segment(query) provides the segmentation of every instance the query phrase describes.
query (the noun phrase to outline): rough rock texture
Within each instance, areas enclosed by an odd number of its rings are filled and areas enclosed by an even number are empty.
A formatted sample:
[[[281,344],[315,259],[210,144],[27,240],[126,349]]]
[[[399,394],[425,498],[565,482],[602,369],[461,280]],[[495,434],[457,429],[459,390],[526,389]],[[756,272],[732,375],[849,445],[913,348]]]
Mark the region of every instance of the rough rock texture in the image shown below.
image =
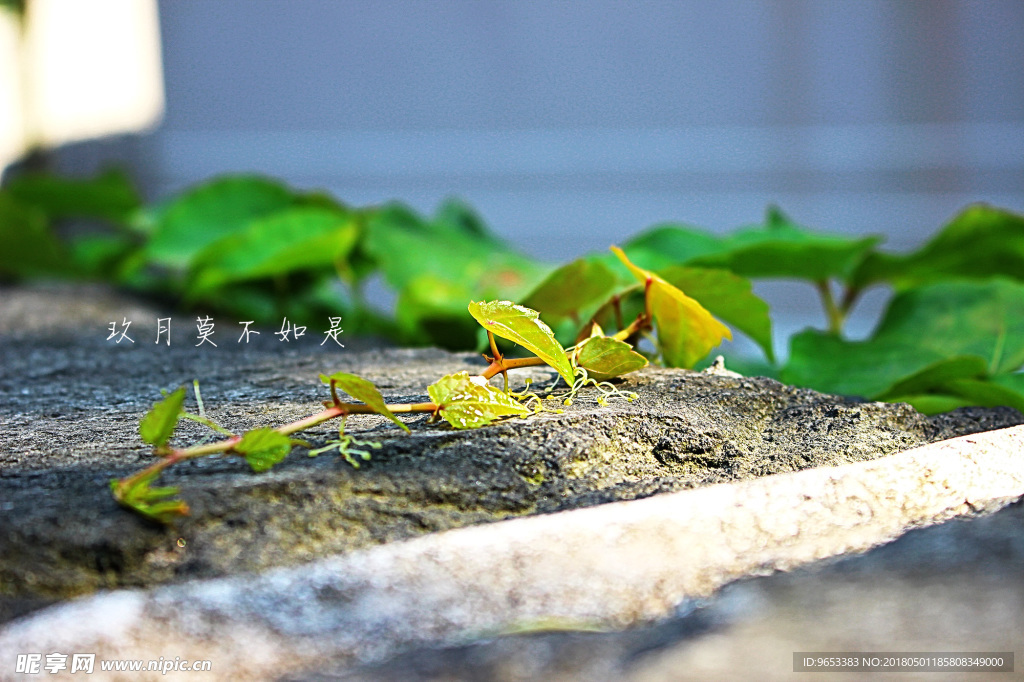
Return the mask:
[[[258,575],[194,581],[142,591],[118,590],[51,609],[0,631],[0,661],[20,651],[95,651],[101,660],[186,657],[217,661],[211,679],[273,679],[302,671],[317,672],[342,661],[382,658],[417,644],[444,644],[516,629],[625,627],[671,616],[681,603],[708,597],[730,581],[775,570],[788,570],[822,558],[863,550],[916,527],[978,510],[998,508],[1024,495],[1024,426],[935,443],[885,458],[686,491],[450,531],[356,551],[293,568],[275,569]],[[855,609],[887,607],[883,604],[863,604]],[[973,594],[986,598],[975,584]]]
[[[451,528],[819,466],[866,460],[946,437],[1018,423],[1022,417],[1013,411],[971,411],[932,421],[903,405],[863,403],[785,386],[775,382],[652,368],[622,381],[621,388],[641,395],[633,404],[620,399],[600,408],[590,390],[561,415],[547,414],[462,432],[414,416],[408,437],[380,416],[352,416],[347,431],[383,441],[384,447],[358,470],[330,454],[311,460],[297,451],[271,472],[256,475],[238,458],[215,457],[177,466],[163,480],[180,487],[193,515],[170,530],[145,522],[118,508],[108,493],[107,481],[143,467],[152,456],[137,435],[137,422],[162,390],[200,380],[209,415],[236,431],[293,420],[315,412],[326,393],[315,376],[321,371],[349,370],[375,382],[392,402],[426,400],[425,387],[442,374],[481,367],[480,357],[429,350],[358,351],[318,345],[318,335],[285,344],[267,332],[242,345],[226,323],[218,347],[195,347],[195,329],[182,319],[171,346],[153,344],[156,313],[136,313],[133,346],[106,341],[106,325],[82,328],[76,319],[77,336],[46,326],[47,335],[28,334],[21,318],[17,334],[0,336],[0,501],[0,618],[9,618],[41,604],[103,588],[145,585],[295,564],[340,552]],[[206,429],[189,422],[181,430],[179,442],[197,442]],[[336,427],[328,423],[305,433],[316,445],[326,440]],[[550,380],[554,372],[540,369],[516,372],[516,379]]]
[[[332,455],[309,459],[297,450],[284,463],[265,474],[254,474],[237,458],[215,457],[175,467],[165,481],[180,486],[194,513],[172,529],[146,523],[116,506],[106,487],[110,478],[139,470],[152,457],[137,435],[137,422],[161,390],[200,380],[209,414],[236,431],[281,423],[315,412],[324,396],[317,372],[347,370],[376,382],[391,402],[425,400],[425,386],[444,373],[481,367],[479,357],[437,351],[373,350],[346,338],[347,349],[318,345],[323,335],[311,329],[307,338],[283,344],[268,330],[248,345],[236,343],[236,321],[218,321],[217,347],[195,347],[195,320],[174,316],[172,347],[154,344],[157,312],[101,292],[0,290],[0,623],[54,602],[106,588],[163,586],[172,602],[177,589],[195,590],[198,604],[213,610],[185,611],[179,654],[199,658],[199,640],[189,640],[189,623],[205,632],[205,615],[217,611],[205,582],[184,582],[289,566],[333,556],[342,563],[353,552],[436,532],[822,466],[865,462],[941,439],[1024,423],[1024,417],[1011,410],[968,410],[929,420],[905,406],[872,404],[787,387],[770,380],[650,369],[627,379],[621,388],[641,394],[639,402],[598,407],[593,393],[582,394],[565,412],[509,421],[468,433],[426,423],[425,417],[408,418],[414,434],[406,436],[379,416],[359,416],[350,419],[348,431],[381,440],[385,446],[358,470]],[[78,633],[90,639],[90,617],[127,625],[149,592],[119,591],[97,598],[110,608],[101,612],[88,611]],[[105,340],[111,320],[133,319],[134,347]],[[47,630],[47,613],[14,628],[12,636]],[[205,437],[204,428],[188,423],[176,437],[189,443]],[[527,376],[540,383],[554,376],[544,369],[516,372],[516,386]],[[332,434],[330,423],[311,430],[307,435],[316,445]],[[231,636],[245,642],[247,624],[236,621]],[[898,531],[849,548],[863,548]]]

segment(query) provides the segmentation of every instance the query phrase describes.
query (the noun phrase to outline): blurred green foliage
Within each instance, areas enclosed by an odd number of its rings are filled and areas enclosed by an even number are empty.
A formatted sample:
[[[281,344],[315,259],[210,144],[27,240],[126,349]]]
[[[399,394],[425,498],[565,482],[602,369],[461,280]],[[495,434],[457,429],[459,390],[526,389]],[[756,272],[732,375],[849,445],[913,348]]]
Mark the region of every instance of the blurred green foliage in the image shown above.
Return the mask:
[[[922,247],[910,253],[885,253],[878,237],[855,238],[818,232],[799,226],[776,208],[769,208],[764,222],[723,235],[682,224],[657,225],[631,238],[623,247],[633,271],[611,253],[589,255],[557,268],[521,254],[493,234],[472,207],[452,199],[428,217],[399,202],[354,208],[322,193],[299,191],[273,179],[251,175],[221,176],[153,205],[144,203],[125,174],[112,171],[87,180],[34,174],[15,177],[0,192],[0,279],[55,278],[103,281],[185,307],[273,326],[285,316],[295,323],[322,325],[327,316],[343,316],[346,332],[381,335],[403,344],[436,345],[452,349],[481,349],[484,337],[475,320],[465,314],[469,301],[512,300],[541,312],[562,345],[586,341],[594,327],[623,329],[651,301],[660,302],[652,313],[658,325],[671,325],[675,347],[659,349],[664,364],[691,366],[704,363],[702,344],[686,345],[688,304],[674,296],[644,298],[644,278],[673,285],[762,349],[763,359],[732,358],[731,365],[801,386],[878,400],[905,401],[931,414],[966,405],[1024,405],[1024,217],[986,205],[970,205]],[[819,291],[826,316],[826,327],[793,335],[785,365],[776,363],[768,305],[752,292],[752,279],[801,279]],[[843,337],[844,321],[864,292],[880,285],[894,291],[882,320],[868,339],[853,342]],[[371,277],[380,277],[398,296],[394,312],[376,311],[362,294]],[[595,363],[608,362],[609,340],[587,350]]]

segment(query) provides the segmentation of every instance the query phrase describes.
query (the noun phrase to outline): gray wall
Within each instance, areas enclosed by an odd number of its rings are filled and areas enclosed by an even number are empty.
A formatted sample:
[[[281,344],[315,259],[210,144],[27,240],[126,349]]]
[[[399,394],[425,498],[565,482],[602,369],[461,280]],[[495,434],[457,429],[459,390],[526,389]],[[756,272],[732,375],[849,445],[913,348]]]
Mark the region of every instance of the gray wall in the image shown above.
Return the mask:
[[[714,2],[634,0],[441,0],[205,0],[160,2],[168,108],[163,128],[143,142],[136,160],[149,192],[160,195],[219,172],[254,170],[281,176],[302,187],[323,187],[356,204],[398,198],[430,210],[446,195],[459,194],[478,207],[495,230],[534,255],[557,261],[606,246],[657,221],[678,220],[722,230],[759,220],[767,203],[775,202],[804,224],[851,233],[882,232],[894,248],[912,247],[969,201],[986,200],[1024,212],[1024,3],[1019,0],[933,0],[917,2],[866,0],[718,0]],[[783,285],[763,290],[798,323],[809,300]]]

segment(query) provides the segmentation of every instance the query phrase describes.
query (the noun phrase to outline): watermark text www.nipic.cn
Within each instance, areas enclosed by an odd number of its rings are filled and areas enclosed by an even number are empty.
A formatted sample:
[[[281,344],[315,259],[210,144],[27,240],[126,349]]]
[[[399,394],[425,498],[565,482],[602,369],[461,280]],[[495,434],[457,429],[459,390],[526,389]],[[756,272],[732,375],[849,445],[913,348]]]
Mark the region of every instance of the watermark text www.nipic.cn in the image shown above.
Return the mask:
[[[215,321],[209,316],[196,317],[194,337],[189,327],[189,343],[195,346],[218,346],[218,340],[214,337],[218,331]],[[105,340],[120,344],[124,342],[134,345],[136,338],[143,338],[140,331],[131,329],[132,321],[124,317],[121,322],[112,321],[106,329],[109,333]],[[307,327],[294,324],[285,317],[282,321],[280,330],[272,333],[281,342],[297,341],[302,337],[307,336]],[[252,328],[254,320],[237,322],[241,328],[225,334],[228,344],[233,338],[235,343],[248,343],[252,337],[262,333]],[[155,334],[155,344],[171,346],[172,318],[157,318]],[[345,347],[338,338],[343,331],[341,327],[342,317],[328,317],[329,328],[321,334],[325,337],[320,342],[321,347],[331,340],[339,347]],[[314,338],[318,338],[320,334],[314,332],[309,335]],[[236,340],[234,336],[234,332],[240,332]]]
[[[102,672],[158,672],[164,675],[173,672],[208,672],[212,670],[212,662],[208,660],[190,660],[179,657],[144,660],[122,659],[101,659],[97,661],[96,653],[75,653],[69,654],[54,652],[49,654],[35,653],[17,654],[14,673],[32,676],[57,673],[73,674],[81,673],[90,675],[97,671]]]

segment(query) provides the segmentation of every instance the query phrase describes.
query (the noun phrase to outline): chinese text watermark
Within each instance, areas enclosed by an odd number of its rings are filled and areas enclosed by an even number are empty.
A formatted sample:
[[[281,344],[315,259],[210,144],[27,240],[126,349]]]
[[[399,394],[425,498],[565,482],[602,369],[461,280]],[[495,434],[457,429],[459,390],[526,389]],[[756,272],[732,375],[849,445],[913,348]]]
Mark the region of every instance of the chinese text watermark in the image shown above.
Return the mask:
[[[207,345],[219,347],[214,338],[216,331],[216,321],[209,315],[195,318],[196,333],[194,337],[196,347]],[[118,344],[134,344],[135,340],[128,333],[133,322],[125,317],[120,324],[113,320],[107,328],[108,334],[106,340]],[[280,342],[298,341],[301,337],[306,336],[307,327],[295,324],[284,317],[279,331],[273,332]],[[332,340],[338,347],[344,347],[339,338],[343,330],[341,326],[342,318],[338,316],[332,316],[328,318],[329,327],[323,332],[324,337],[320,344],[322,346]],[[172,317],[157,318],[156,325],[155,344],[171,346],[172,326]],[[248,344],[253,336],[259,336],[261,332],[253,328],[254,320],[236,322],[242,329],[236,343]]]

